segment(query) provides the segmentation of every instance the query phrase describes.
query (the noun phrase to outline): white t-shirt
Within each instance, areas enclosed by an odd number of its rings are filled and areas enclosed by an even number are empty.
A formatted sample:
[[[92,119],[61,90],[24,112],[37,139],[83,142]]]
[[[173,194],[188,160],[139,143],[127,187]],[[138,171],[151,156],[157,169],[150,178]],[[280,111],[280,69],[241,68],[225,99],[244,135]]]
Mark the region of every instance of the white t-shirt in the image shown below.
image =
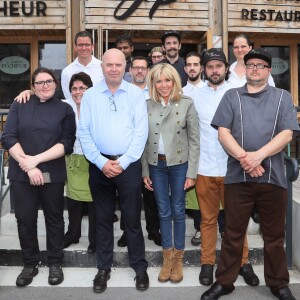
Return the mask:
[[[71,92],[70,94],[69,87],[69,83],[72,76],[73,75],[80,72],[84,72],[90,76],[92,81],[94,85],[104,79],[104,77],[101,66],[101,61],[93,56],[92,55],[92,59],[89,64],[85,66],[79,63],[78,58],[77,58],[70,64],[65,68],[63,70],[61,76],[61,84],[65,99],[72,99]]]
[[[197,85],[194,85],[189,82],[187,82],[186,86],[183,87],[183,94],[187,96],[191,97],[190,94],[192,93],[194,89],[201,88],[206,85],[204,81],[201,80]]]
[[[200,135],[200,157],[198,170],[198,174],[205,176],[220,177],[225,176],[227,168],[227,159],[228,157],[218,139],[218,131],[211,126],[211,122],[222,98],[225,92],[233,87],[226,81],[215,90],[206,83],[204,87],[201,88],[197,91],[190,95],[193,99],[198,114]]]

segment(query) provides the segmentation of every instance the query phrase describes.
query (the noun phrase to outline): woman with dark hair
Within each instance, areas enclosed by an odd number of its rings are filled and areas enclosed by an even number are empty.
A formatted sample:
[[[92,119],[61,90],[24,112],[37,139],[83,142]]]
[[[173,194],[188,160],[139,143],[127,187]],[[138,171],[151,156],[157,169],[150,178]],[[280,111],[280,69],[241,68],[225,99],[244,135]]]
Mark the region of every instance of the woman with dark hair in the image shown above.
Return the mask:
[[[9,150],[10,160],[8,172],[15,203],[15,214],[17,221],[19,237],[24,267],[16,281],[16,286],[25,286],[31,283],[33,279],[38,273],[38,265],[40,261],[40,254],[37,236],[37,221],[39,204],[42,208],[45,218],[47,241],[47,250],[49,270],[48,283],[52,285],[60,284],[64,279],[62,268],[64,236],[64,221],[63,217],[64,201],[64,184],[67,178],[66,174],[65,155],[72,153],[75,139],[76,126],[74,112],[69,105],[54,97],[55,90],[58,84],[54,74],[46,68],[39,68],[32,74],[32,84],[34,92],[28,103],[19,103],[15,100],[10,109],[2,136],[1,141],[4,148]]]
[[[236,61],[230,65],[230,76],[228,82],[234,86],[232,87],[239,87],[243,86],[246,82],[246,68],[244,60],[244,56],[251,50],[252,50],[252,43],[249,38],[246,34],[239,34],[234,38],[233,45],[233,53],[236,59]],[[270,73],[268,82],[270,86],[275,86],[275,84],[273,78]]]
[[[89,240],[88,253],[92,254],[96,251],[95,222],[93,202],[88,182],[89,176],[89,164],[84,155],[81,146],[78,136],[78,132],[76,132],[76,138],[72,155],[66,156],[67,172],[66,195],[69,219],[68,231],[66,233],[64,239],[64,249],[74,243],[78,243],[81,236],[81,225],[84,208],[87,203],[88,208],[89,230],[88,236]],[[75,74],[71,77],[69,85],[69,90],[73,98],[65,101],[71,105],[75,113],[76,119],[76,124],[78,124],[80,113],[80,105],[84,92],[89,88],[93,86],[90,76],[83,72]]]

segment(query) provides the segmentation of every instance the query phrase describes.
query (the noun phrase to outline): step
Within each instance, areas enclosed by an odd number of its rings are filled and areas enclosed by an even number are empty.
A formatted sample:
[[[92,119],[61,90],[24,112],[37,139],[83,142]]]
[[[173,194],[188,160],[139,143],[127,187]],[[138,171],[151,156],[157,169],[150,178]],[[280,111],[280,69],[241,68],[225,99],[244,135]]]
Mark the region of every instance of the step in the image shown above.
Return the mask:
[[[1,217],[0,222],[0,235],[13,235],[18,236],[17,227],[17,222],[14,213],[8,213]],[[46,234],[44,215],[42,210],[39,210],[38,215],[38,236],[45,236]],[[259,230],[259,226],[250,219],[248,229],[248,235],[253,235],[251,234],[257,235]],[[187,217],[186,220],[186,232],[188,236],[193,235],[195,231],[193,224],[193,220]],[[88,236],[88,217],[84,216],[82,220],[82,225],[81,230],[82,236]],[[117,237],[122,235],[122,231],[120,229],[119,222],[114,223],[114,235]],[[143,210],[141,216],[141,221],[142,227],[144,234],[146,231],[146,226],[144,214]],[[66,230],[68,226],[68,212],[64,210],[64,214],[65,230]],[[120,211],[115,211],[119,218],[120,220]]]
[[[184,275],[183,281],[177,284],[174,284],[170,282],[162,283],[157,280],[160,268],[156,267],[149,267],[148,272],[150,283],[150,287],[172,288],[200,286],[199,279],[198,280],[200,268],[192,267],[184,267],[183,271]],[[70,267],[70,268],[63,268],[65,280],[56,288],[71,287],[92,287],[92,281],[97,272],[97,268],[76,268]],[[108,282],[108,287],[135,287],[135,280],[134,282],[135,272],[130,268],[112,268],[110,280]],[[0,286],[15,286],[15,281],[18,275],[21,271],[23,267],[10,267],[0,266]],[[39,267],[39,274],[34,279],[30,287],[50,286],[47,279],[49,270],[47,267]],[[296,270],[289,270],[290,278],[290,284],[300,283],[300,272]],[[260,285],[265,285],[263,270],[263,266],[256,265],[253,268],[260,280]],[[242,277],[238,276],[234,286],[247,286]]]
[[[88,241],[87,237],[81,237],[80,242],[71,246],[64,250],[64,264],[68,267],[96,267],[96,256],[92,254],[87,254]],[[23,264],[21,260],[21,252],[18,237],[1,235],[0,238],[0,266],[20,266]],[[263,264],[263,245],[262,238],[258,235],[248,235],[249,251],[249,259],[252,264]],[[190,242],[192,235],[186,236],[186,245],[184,259],[184,266],[199,266],[201,251],[201,246],[193,246]],[[156,245],[145,237],[146,258],[150,267],[156,267],[161,265],[162,261],[161,247]],[[114,243],[115,245],[114,250],[113,267],[128,267],[128,256],[127,247],[117,247],[117,241],[119,237],[115,237]],[[47,265],[46,240],[46,236],[38,236],[41,254],[41,265]],[[221,245],[221,238],[218,236],[217,245],[217,256],[219,256]]]

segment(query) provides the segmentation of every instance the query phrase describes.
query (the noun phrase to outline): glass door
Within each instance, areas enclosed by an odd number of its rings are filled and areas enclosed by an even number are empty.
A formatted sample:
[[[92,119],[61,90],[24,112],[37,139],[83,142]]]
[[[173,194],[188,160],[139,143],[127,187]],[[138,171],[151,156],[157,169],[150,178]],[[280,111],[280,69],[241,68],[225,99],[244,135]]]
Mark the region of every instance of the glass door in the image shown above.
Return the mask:
[[[262,48],[267,49],[265,50],[269,51],[272,56],[272,71],[271,73],[275,82],[276,87],[284,89],[291,92],[290,71],[290,47],[288,46],[266,46],[262,45]]]
[[[5,109],[9,108],[13,101],[16,96],[22,91],[30,88],[30,44],[0,44],[0,108]]]

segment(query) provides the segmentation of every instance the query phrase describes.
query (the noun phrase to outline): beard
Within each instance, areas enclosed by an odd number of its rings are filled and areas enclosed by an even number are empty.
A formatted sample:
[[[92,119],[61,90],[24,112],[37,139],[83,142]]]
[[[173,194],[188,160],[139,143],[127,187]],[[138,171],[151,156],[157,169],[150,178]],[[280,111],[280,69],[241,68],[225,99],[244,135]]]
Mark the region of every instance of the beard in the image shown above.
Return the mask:
[[[133,78],[135,83],[144,83],[146,78]]]
[[[194,82],[198,80],[201,74],[201,73],[197,74],[196,76],[192,77],[191,78],[188,74],[188,78],[190,82],[191,81]]]
[[[253,79],[249,76],[246,76],[247,84],[251,85],[249,86],[259,87],[265,85],[268,81],[268,77],[267,79],[261,78],[257,79]]]
[[[226,74],[220,76],[216,79],[213,79],[211,75],[211,77],[209,77],[205,74],[207,80],[211,83],[215,85],[219,85],[220,84],[225,80]]]
[[[175,58],[179,55],[179,51],[177,49],[173,48],[171,50],[170,48],[167,52],[167,56],[170,58]],[[171,52],[172,50],[172,54]]]

